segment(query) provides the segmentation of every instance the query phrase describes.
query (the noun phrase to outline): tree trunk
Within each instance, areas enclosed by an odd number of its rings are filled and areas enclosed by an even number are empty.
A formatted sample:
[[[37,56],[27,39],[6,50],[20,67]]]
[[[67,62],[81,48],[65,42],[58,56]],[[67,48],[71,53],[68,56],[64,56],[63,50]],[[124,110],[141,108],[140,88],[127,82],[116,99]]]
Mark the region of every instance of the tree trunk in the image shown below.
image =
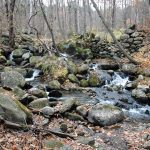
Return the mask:
[[[43,1],[42,3],[41,0],[39,0],[40,7],[45,21],[51,36],[52,40],[52,45],[55,50],[56,50],[56,54],[58,54],[58,50],[56,45],[54,36],[53,31],[47,19],[47,17],[45,13],[44,9],[42,5],[43,5]]]
[[[14,18],[13,20],[14,14],[14,9],[16,0],[11,0],[10,5],[10,6],[9,10],[10,8],[9,13],[9,46],[11,51],[12,51],[15,45],[15,41],[14,40],[15,36],[14,31],[14,23],[13,25]]]
[[[77,10],[78,12],[77,7],[77,3],[78,2],[74,1],[74,23],[75,33],[78,34],[78,13]]]
[[[84,6],[83,15],[84,13],[83,18],[83,32],[86,33],[86,8],[87,4],[86,6],[86,0],[83,0],[83,8]]]
[[[112,29],[116,28],[115,27],[116,19],[116,0],[113,0],[113,4],[112,13]]]
[[[140,64],[136,61],[126,52],[118,41],[113,33],[105,21],[105,20],[103,16],[99,10],[95,2],[93,1],[95,0],[91,0],[92,3],[94,8],[95,8],[98,14],[98,15],[102,21],[104,25],[110,34],[112,38],[117,45],[120,51],[123,52],[123,53],[131,62],[135,64]]]
[[[60,19],[59,12],[60,4],[58,0],[57,0],[56,5],[56,9],[58,10],[56,10],[58,22],[59,30],[63,38],[65,39],[64,33],[62,28]]]

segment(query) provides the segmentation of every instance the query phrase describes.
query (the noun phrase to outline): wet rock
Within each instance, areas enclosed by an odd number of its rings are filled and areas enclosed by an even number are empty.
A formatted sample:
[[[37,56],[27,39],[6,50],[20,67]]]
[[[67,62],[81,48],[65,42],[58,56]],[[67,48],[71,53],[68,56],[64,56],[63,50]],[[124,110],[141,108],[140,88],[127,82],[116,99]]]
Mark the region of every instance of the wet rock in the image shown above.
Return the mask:
[[[25,61],[26,60],[30,58],[31,57],[31,53],[29,52],[25,53],[22,55],[22,57]]]
[[[73,113],[66,112],[65,114],[65,118],[66,117],[71,120],[76,121],[84,121],[84,118],[81,116],[77,114]]]
[[[80,86],[83,87],[88,87],[89,85],[88,80],[84,79],[83,78],[80,82]]]
[[[51,89],[60,89],[61,87],[61,85],[58,80],[53,80],[49,82],[48,85]]]
[[[54,108],[47,106],[41,109],[42,114],[46,117],[51,117],[55,112]]]
[[[17,101],[13,100],[12,97],[8,96],[9,95],[4,95],[0,93],[0,118],[1,118],[8,121],[15,123],[21,124],[25,124],[26,125],[27,120],[27,116],[26,114],[18,104]]]
[[[111,74],[110,76],[107,72],[103,71],[101,71],[100,73],[100,77],[103,83],[107,82],[105,81],[110,82],[112,79]]]
[[[80,143],[87,145],[94,146],[95,142],[95,139],[92,137],[78,137],[78,140],[76,140]]]
[[[88,121],[95,124],[102,126],[107,126],[112,125],[123,120],[124,118],[124,114],[122,110],[117,107],[116,107],[112,105],[99,105],[101,104],[98,105],[94,107],[90,110],[89,109],[88,116]]]
[[[150,101],[148,101],[148,98],[146,94],[143,90],[139,89],[136,89],[132,90],[132,95],[135,99],[136,100],[140,102],[141,103],[150,103]]]
[[[24,86],[26,82],[24,77],[19,73],[15,71],[5,71],[7,72],[2,72],[1,75],[1,82],[3,87],[6,87],[13,88],[17,86],[19,87],[23,87]]]
[[[150,141],[148,141],[144,143],[143,148],[150,150]]]
[[[63,147],[63,143],[59,142],[61,141],[55,140],[44,140],[43,145],[44,145],[44,149],[61,149],[59,148]]]
[[[130,90],[131,89],[135,89],[137,87],[138,83],[139,82],[134,81],[133,82],[127,83],[125,87],[126,89]]]
[[[30,94],[39,98],[42,98],[47,96],[45,91],[41,90],[37,88],[32,88],[27,92]]]
[[[90,75],[88,81],[90,86],[92,87],[96,87],[101,85],[101,81],[97,74],[93,73],[91,74]]]
[[[79,83],[79,81],[77,77],[73,74],[69,74],[68,77],[69,80],[74,83]]]
[[[51,97],[58,98],[62,97],[62,93],[60,91],[56,90],[51,90],[53,91],[50,91],[48,96]]]
[[[89,68],[87,64],[83,64],[77,68],[79,74],[83,74],[87,73],[88,69]]]
[[[29,104],[29,107],[36,109],[41,109],[47,106],[49,106],[49,102],[47,98],[39,98],[41,99],[37,99],[33,101]]]
[[[102,70],[115,70],[119,69],[119,65],[114,63],[110,63],[112,64],[101,64],[100,67]]]
[[[132,75],[138,74],[137,73],[138,69],[137,68],[134,64],[124,64],[122,67],[122,71],[125,73]]]
[[[76,106],[77,102],[77,100],[73,98],[72,99],[68,99],[64,101],[63,105],[60,107],[59,111],[60,113],[64,113],[68,111],[74,107]]]

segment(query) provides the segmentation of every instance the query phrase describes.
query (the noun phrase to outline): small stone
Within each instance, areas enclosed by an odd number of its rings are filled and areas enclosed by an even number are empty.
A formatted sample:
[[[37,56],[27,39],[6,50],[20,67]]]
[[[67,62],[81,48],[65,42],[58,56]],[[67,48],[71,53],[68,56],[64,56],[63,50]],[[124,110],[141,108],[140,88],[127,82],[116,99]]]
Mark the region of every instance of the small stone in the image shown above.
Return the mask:
[[[66,132],[67,132],[68,126],[64,123],[63,122],[60,126],[61,131]]]
[[[148,141],[144,143],[143,147],[148,150],[150,150],[150,141]]]

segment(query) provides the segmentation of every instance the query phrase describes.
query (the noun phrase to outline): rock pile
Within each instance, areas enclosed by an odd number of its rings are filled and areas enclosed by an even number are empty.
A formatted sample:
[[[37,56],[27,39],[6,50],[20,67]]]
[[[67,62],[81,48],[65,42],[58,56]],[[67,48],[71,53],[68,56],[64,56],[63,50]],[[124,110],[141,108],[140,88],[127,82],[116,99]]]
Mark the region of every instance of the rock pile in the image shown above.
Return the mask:
[[[120,41],[124,48],[128,50],[128,51],[132,53],[133,52],[139,51],[138,50],[138,49],[144,46],[143,43],[143,42],[145,38],[145,34],[144,30],[138,30],[135,25],[131,26],[130,28],[126,29],[124,34],[121,36]]]
[[[104,58],[109,56],[113,56],[113,53],[110,48],[109,50],[110,44],[107,40],[105,40],[100,38],[100,36],[95,36],[95,34],[91,33],[86,33],[83,35],[76,35],[76,37],[66,42],[62,43],[59,44],[59,49],[63,52],[65,52],[69,54],[76,54],[78,57],[79,58],[85,59],[90,58],[95,58],[100,57]]]

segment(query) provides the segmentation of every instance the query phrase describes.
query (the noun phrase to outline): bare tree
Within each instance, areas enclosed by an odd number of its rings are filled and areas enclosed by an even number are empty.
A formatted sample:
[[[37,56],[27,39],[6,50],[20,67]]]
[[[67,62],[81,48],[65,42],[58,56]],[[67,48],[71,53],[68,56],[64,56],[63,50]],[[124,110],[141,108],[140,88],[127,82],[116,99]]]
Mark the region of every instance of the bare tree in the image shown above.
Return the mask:
[[[39,0],[39,4],[43,15],[45,21],[49,31],[52,39],[53,48],[55,49],[55,53],[58,54],[58,50],[55,42],[54,33],[53,35],[53,30],[50,25],[49,23],[46,15],[43,7],[43,2],[40,0]]]
[[[113,0],[112,9],[112,29],[116,28],[115,27],[116,19],[116,0]]]
[[[14,12],[15,4],[16,0],[11,0],[9,4],[9,46],[11,50],[14,48],[15,44],[15,39],[14,41],[15,36],[14,29]]]
[[[140,64],[132,58],[123,48],[121,44],[119,43],[114,34],[109,27],[105,21],[104,17],[103,16],[97,6],[94,0],[91,0],[92,3],[94,8],[95,8],[98,14],[98,15],[102,21],[104,25],[110,34],[112,38],[117,45],[120,51],[123,52],[123,53],[131,62],[135,64]]]

